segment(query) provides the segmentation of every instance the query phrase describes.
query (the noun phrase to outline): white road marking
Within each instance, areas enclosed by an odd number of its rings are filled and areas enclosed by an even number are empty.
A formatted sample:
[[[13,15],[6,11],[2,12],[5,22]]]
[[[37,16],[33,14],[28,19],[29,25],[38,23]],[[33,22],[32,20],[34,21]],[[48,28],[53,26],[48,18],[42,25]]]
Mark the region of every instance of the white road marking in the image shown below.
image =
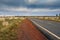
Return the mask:
[[[60,37],[53,33],[47,29],[43,27],[34,21],[32,19],[31,21],[44,30],[55,37],[58,39],[60,39]]]

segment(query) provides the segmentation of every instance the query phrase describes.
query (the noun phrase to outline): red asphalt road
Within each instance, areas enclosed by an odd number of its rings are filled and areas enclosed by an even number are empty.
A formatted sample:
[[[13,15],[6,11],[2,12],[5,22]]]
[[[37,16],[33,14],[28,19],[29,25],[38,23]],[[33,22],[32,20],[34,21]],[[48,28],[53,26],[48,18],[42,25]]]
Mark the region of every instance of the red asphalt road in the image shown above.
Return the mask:
[[[32,23],[32,22],[27,19],[25,19],[21,24],[18,29],[17,32],[17,34],[18,40],[47,40],[47,39],[40,31],[39,32],[37,28],[36,30],[36,28]]]

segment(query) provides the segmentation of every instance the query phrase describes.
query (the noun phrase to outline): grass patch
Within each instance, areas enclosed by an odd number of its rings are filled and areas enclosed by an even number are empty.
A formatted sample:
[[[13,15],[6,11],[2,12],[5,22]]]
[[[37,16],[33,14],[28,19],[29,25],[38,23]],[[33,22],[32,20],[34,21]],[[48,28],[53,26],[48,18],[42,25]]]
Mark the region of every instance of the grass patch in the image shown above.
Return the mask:
[[[17,34],[16,34],[16,30],[17,30],[18,24],[20,24],[21,21],[22,21],[22,19],[7,19],[6,17],[5,21],[0,21],[0,40],[17,40]],[[2,25],[2,22],[4,22],[7,21],[9,25],[8,26],[4,26]],[[3,29],[4,29],[4,30]],[[2,30],[3,30],[3,31]]]

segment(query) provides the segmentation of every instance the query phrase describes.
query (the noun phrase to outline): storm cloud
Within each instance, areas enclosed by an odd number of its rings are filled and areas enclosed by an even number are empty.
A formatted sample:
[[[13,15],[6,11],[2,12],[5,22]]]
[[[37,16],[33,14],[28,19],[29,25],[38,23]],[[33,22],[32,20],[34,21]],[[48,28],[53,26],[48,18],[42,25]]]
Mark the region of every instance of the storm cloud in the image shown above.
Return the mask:
[[[30,0],[0,0],[0,5],[1,9],[3,7],[21,7],[34,8],[48,8],[55,9],[60,8],[60,0],[32,0],[34,1]]]
[[[7,14],[10,14],[10,13],[14,15],[14,13],[17,14],[17,15],[20,14],[21,16],[24,12],[26,15],[28,14],[28,15],[34,15],[33,12],[37,12],[38,13],[37,15],[40,15],[40,13],[39,12],[43,12],[43,15],[45,12],[48,13],[48,12],[53,13],[54,12],[55,14],[60,12],[60,0],[0,0],[0,14],[4,14],[5,15],[7,13]],[[20,13],[23,12],[23,13]],[[17,13],[19,13],[17,14]],[[28,13],[26,14],[26,13]]]

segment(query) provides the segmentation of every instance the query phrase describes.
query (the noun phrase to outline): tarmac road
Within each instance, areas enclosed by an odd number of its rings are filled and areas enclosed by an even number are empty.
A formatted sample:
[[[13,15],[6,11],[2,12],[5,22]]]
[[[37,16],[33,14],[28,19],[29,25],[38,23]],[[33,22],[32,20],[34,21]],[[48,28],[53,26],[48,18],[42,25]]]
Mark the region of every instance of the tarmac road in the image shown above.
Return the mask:
[[[60,23],[58,22],[51,21],[43,20],[32,18],[28,19],[30,20],[34,23],[32,24],[35,24],[40,31],[43,31],[41,32],[45,34],[48,39],[49,37],[49,40],[60,40]]]

